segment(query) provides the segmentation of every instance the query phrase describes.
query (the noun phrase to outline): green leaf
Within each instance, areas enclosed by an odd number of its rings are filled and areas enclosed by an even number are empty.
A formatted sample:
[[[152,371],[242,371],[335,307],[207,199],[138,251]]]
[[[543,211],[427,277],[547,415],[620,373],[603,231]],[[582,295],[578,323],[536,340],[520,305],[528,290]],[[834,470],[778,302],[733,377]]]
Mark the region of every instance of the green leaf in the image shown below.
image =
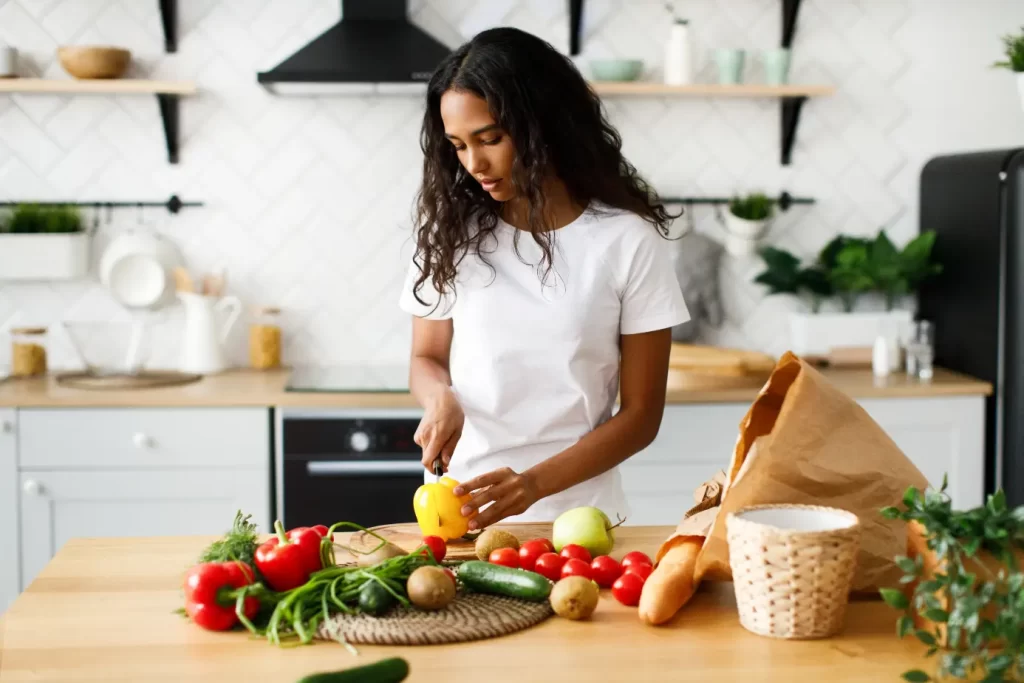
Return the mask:
[[[989,496],[986,506],[991,514],[996,515],[1006,511],[1007,505],[1004,490],[1000,489],[993,494]]]
[[[926,645],[931,646],[937,645],[937,641],[933,634],[927,631],[923,630],[916,630],[915,635],[919,641]]]
[[[932,680],[928,674],[921,670],[911,670],[902,674],[903,679],[911,683],[924,683]]]
[[[911,486],[905,491],[902,501],[905,507],[912,509],[920,508],[921,495],[919,490],[915,487]]]
[[[948,473],[944,473],[941,486],[939,492],[944,494],[948,487]]]
[[[909,601],[904,593],[897,589],[887,588],[881,588],[879,591],[884,601],[891,607],[895,609],[906,609],[909,605]]]
[[[880,513],[882,517],[889,520],[893,520],[900,519],[902,515],[901,511],[897,507],[889,506],[881,509]]]
[[[987,669],[990,673],[995,672],[1000,673],[1009,668],[1013,661],[1013,658],[1008,654],[1002,653],[990,658],[987,664]]]
[[[914,582],[919,578],[915,575],[911,574],[907,574],[899,578],[899,584],[908,584]]]
[[[914,560],[908,557],[900,556],[895,560],[900,569],[906,573],[916,575],[918,572],[918,567]]]
[[[977,552],[982,542],[982,538],[974,538],[966,543],[964,546],[964,553],[970,557],[973,557]]]
[[[944,623],[944,622],[948,621],[949,613],[943,609],[930,608],[924,612],[924,616],[928,619],[932,621]]]
[[[913,631],[913,619],[909,616],[905,615],[898,618],[896,630],[897,632],[897,637],[902,639],[912,631]]]
[[[917,591],[925,593],[933,593],[941,589],[943,585],[940,581],[932,579],[925,581],[918,585]]]

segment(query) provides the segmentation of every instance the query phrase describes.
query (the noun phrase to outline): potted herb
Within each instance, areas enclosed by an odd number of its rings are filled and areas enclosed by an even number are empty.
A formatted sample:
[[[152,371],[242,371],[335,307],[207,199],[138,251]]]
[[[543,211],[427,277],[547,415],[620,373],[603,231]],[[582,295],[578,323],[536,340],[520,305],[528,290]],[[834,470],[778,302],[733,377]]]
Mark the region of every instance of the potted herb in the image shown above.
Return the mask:
[[[812,264],[803,266],[795,255],[773,248],[762,249],[760,253],[767,267],[754,281],[768,286],[770,294],[784,293],[810,297],[810,313],[792,312],[789,317],[791,350],[799,355],[826,355],[833,347],[847,346],[862,347],[871,346],[877,336],[898,334],[907,329],[912,321],[911,311],[896,307],[901,299],[916,292],[924,280],[941,271],[941,267],[930,260],[936,235],[932,232],[923,233],[913,239],[900,251],[882,229],[874,239],[839,235],[824,246]],[[870,293],[879,294],[885,303],[885,311],[857,310],[862,296]],[[822,304],[834,298],[840,310],[822,311]]]
[[[880,593],[887,604],[903,612],[896,624],[898,638],[912,635],[929,648],[925,655],[928,659],[941,652],[931,674],[920,668],[902,674],[907,681],[925,681],[955,678],[987,681],[1018,681],[1024,679],[1024,578],[1019,564],[1024,554],[1024,507],[1010,509],[1001,490],[989,496],[985,505],[968,511],[953,510],[946,489],[948,481],[944,478],[940,491],[907,489],[901,508],[889,507],[880,511],[885,518],[908,522],[908,555],[895,558],[904,575],[900,581],[903,588],[883,588]]]
[[[1006,35],[1002,37],[1004,49],[1005,60],[994,63],[992,67],[1008,69],[1016,74],[1018,90],[1021,102],[1022,109],[1024,109],[1024,26],[1020,35]]]
[[[77,208],[69,206],[44,206],[33,204],[20,204],[6,216],[0,216],[0,280],[70,279],[84,275],[88,271],[89,237],[84,230],[83,222]]]
[[[773,213],[773,201],[763,193],[754,193],[741,197],[737,196],[730,200],[729,209],[725,217],[726,239],[726,250],[732,255],[741,257],[754,254],[758,242],[767,232]]]

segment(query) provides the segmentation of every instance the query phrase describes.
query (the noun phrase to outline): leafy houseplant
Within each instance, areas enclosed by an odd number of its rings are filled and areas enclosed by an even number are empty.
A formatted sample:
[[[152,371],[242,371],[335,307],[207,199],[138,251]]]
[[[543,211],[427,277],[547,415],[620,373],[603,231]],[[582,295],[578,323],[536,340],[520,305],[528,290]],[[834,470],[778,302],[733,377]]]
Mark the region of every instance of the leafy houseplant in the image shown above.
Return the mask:
[[[78,210],[72,206],[44,206],[36,204],[19,204],[5,217],[0,215],[0,280],[34,280],[69,279],[84,275],[88,267],[89,238]]]
[[[755,278],[755,282],[766,285],[772,294],[784,293],[798,295],[807,292],[811,297],[811,304],[813,312],[817,313],[823,300],[833,294],[833,287],[826,271],[818,263],[801,269],[799,259],[788,251],[772,247],[764,247],[760,253],[766,264],[767,269]]]
[[[774,212],[774,201],[762,193],[753,193],[748,195],[733,197],[729,203],[729,209],[725,217],[725,226],[727,234],[726,248],[729,253],[735,256],[746,256],[754,253],[757,241],[764,236]]]
[[[1019,553],[1024,552],[1024,506],[1009,510],[1002,490],[989,496],[985,505],[968,511],[954,511],[946,491],[946,478],[939,490],[920,491],[911,486],[904,495],[902,508],[890,507],[880,511],[887,519],[904,521],[921,532],[928,550],[914,557],[895,558],[904,575],[900,581],[907,589],[883,588],[880,593],[888,605],[904,612],[897,622],[897,635],[901,638],[911,634],[929,648],[925,656],[932,657],[941,649],[937,677],[998,681],[1018,681],[1024,678],[1024,576],[1018,568]],[[927,672],[917,669],[902,674],[907,681],[933,681]]]
[[[1004,48],[1005,60],[993,63],[993,67],[1007,69],[1015,73],[1022,108],[1024,108],[1024,26],[1019,35],[1006,35],[1001,38]]]

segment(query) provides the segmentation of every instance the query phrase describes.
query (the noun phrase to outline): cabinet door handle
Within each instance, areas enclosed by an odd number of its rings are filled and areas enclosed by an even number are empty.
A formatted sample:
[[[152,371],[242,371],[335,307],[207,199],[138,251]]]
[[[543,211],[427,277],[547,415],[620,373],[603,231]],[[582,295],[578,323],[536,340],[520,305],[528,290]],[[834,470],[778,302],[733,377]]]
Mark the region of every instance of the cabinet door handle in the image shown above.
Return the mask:
[[[153,441],[147,434],[140,432],[135,434],[133,438],[133,442],[136,447],[141,449],[145,448],[149,448],[153,446]]]
[[[14,426],[12,422],[8,420],[4,420],[0,425],[0,432],[7,434],[11,434],[14,430]]]
[[[43,492],[43,487],[38,481],[30,479],[24,482],[23,489],[26,494],[34,496],[40,496]]]

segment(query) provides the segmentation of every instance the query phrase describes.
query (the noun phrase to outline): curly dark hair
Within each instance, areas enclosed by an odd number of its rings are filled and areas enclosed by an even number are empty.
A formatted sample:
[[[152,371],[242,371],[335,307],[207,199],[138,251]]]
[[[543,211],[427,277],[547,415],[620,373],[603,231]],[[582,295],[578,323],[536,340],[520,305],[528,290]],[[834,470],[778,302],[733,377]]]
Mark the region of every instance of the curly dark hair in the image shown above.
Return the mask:
[[[517,196],[526,199],[528,230],[543,252],[540,269],[551,270],[553,227],[546,225],[544,179],[553,172],[565,185],[571,198],[578,206],[592,206],[592,200],[637,214],[667,236],[672,216],[621,151],[622,138],[606,118],[599,99],[570,60],[537,36],[512,28],[494,28],[480,33],[446,57],[430,78],[420,138],[424,156],[422,185],[417,196],[414,261],[421,270],[412,292],[426,306],[418,294],[428,279],[439,294],[453,292],[458,266],[469,250],[496,229],[502,203],[493,199],[464,169],[447,137],[440,111],[441,95],[450,90],[473,93],[485,100],[496,122],[510,137],[516,152],[511,179]]]

